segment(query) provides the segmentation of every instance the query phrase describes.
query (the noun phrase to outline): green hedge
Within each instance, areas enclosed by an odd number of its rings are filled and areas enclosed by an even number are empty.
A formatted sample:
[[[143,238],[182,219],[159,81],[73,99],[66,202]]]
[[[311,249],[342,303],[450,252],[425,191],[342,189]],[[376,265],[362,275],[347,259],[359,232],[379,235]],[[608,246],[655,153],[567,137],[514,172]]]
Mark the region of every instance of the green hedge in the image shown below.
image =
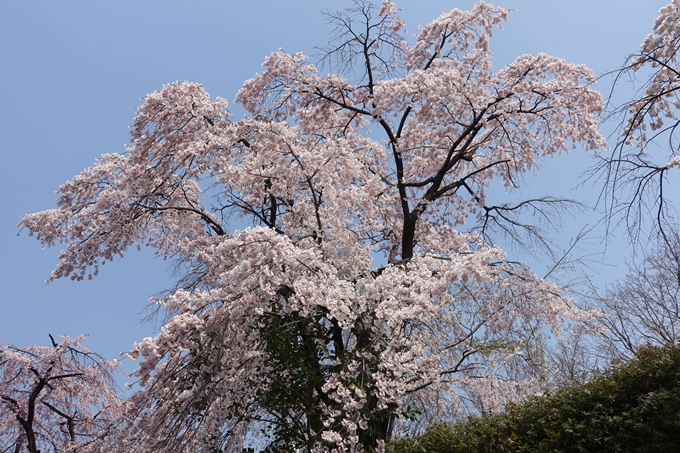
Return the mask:
[[[568,386],[548,395],[534,397],[522,405],[511,405],[502,413],[492,416],[472,417],[450,426],[444,425],[433,426],[418,438],[397,440],[388,445],[388,453],[462,453],[517,452],[680,452],[680,348],[674,346],[641,348],[634,360],[616,364],[587,383]]]

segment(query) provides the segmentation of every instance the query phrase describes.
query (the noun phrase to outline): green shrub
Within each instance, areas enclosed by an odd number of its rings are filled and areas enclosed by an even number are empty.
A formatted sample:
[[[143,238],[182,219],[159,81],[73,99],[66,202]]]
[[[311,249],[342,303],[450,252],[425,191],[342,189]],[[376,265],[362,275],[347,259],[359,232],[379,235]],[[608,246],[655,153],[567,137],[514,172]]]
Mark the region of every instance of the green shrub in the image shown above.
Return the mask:
[[[616,364],[587,383],[568,386],[547,395],[534,397],[522,405],[510,405],[501,414],[472,417],[450,426],[442,425],[433,426],[416,439],[397,439],[388,446],[389,453],[557,452],[680,452],[680,348],[674,346],[641,348],[634,360]]]

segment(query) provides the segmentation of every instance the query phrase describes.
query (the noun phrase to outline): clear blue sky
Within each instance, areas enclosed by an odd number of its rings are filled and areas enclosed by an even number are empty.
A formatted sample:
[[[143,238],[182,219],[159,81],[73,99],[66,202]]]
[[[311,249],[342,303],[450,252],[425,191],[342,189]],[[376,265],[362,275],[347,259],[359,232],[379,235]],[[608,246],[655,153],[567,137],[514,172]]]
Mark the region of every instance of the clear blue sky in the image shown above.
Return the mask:
[[[156,325],[139,323],[148,298],[169,285],[165,264],[148,252],[131,252],[121,261],[107,264],[93,281],[43,283],[55,265],[59,248],[42,250],[38,242],[24,233],[18,238],[16,224],[20,215],[54,207],[54,190],[104,153],[123,152],[128,128],[142,97],[169,82],[187,80],[202,83],[212,95],[232,99],[242,82],[258,71],[265,55],[281,47],[288,52],[304,51],[313,55],[313,46],[327,43],[329,29],[317,12],[322,9],[338,10],[351,2],[318,0],[274,1],[135,0],[97,1],[23,1],[0,2],[0,151],[5,170],[0,181],[0,288],[0,342],[21,345],[49,343],[48,334],[90,334],[86,345],[110,359],[129,349],[134,341],[153,334]],[[544,52],[590,66],[598,75],[619,67],[628,53],[634,52],[650,30],[658,10],[669,0],[501,0],[498,5],[517,10],[491,43],[498,69],[521,54]],[[530,189],[541,194],[562,195],[578,183],[578,173],[592,165],[591,156],[579,150],[545,165],[545,172],[539,172]],[[410,34],[445,10],[471,8],[472,1],[407,0],[397,2]],[[597,189],[589,187],[565,195],[593,202]],[[607,261],[619,261],[627,255],[624,246],[604,256]],[[594,212],[575,223],[597,222],[599,216]],[[605,82],[597,86],[604,92],[610,88]],[[625,268],[614,270],[623,276]]]

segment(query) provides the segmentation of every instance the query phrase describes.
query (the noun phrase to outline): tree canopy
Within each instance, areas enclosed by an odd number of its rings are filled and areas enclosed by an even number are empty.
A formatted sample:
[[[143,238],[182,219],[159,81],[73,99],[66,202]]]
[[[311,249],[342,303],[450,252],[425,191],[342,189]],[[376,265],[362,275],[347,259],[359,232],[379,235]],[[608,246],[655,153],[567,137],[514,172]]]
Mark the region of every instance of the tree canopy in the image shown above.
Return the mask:
[[[510,261],[492,239],[495,231],[507,232],[518,241],[540,239],[521,212],[560,212],[559,200],[537,197],[514,204],[492,201],[486,190],[494,182],[511,188],[542,158],[561,154],[578,145],[590,151],[606,146],[597,126],[604,101],[589,85],[595,80],[589,68],[543,54],[522,56],[495,72],[488,43],[494,29],[507,19],[509,11],[481,1],[470,11],[451,10],[425,26],[409,41],[395,4],[385,0],[380,7],[359,1],[348,11],[327,15],[336,30],[321,59],[326,74],[302,55],[276,51],[264,59],[263,71],[245,82],[235,99],[248,113],[234,120],[224,99],[211,97],[196,83],[172,83],[146,97],[132,123],[130,144],[124,154],[106,154],[58,190],[57,208],[24,216],[20,224],[45,245],[66,244],[52,278],[92,279],[102,264],[136,246],[153,247],[158,255],[175,261],[179,277],[174,288],[155,302],[168,316],[159,334],[136,344],[129,355],[141,361],[134,375],[141,388],[126,403],[128,425],[111,441],[110,451],[237,451],[255,439],[263,451],[380,451],[394,429],[422,413],[445,419],[474,410],[497,410],[509,400],[534,393],[540,381],[545,339],[566,320],[578,322],[593,315],[579,310],[555,283],[536,276],[527,265]]]

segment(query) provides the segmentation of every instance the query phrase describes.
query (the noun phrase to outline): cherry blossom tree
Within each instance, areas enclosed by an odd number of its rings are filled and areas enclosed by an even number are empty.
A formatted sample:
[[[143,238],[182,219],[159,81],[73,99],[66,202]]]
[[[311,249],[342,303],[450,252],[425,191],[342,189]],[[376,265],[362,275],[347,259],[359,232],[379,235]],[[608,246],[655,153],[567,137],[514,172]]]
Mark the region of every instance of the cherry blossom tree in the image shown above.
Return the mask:
[[[680,86],[680,61],[677,56],[680,45],[680,1],[674,0],[660,10],[652,31],[645,39],[638,52],[629,56],[623,68],[616,72],[615,88],[630,82],[638,88],[637,94],[629,101],[614,109],[610,114],[619,121],[618,140],[612,153],[605,155],[593,173],[605,181],[604,199],[610,223],[623,219],[632,238],[638,241],[648,219],[653,219],[654,230],[668,241],[667,232],[673,228],[675,211],[672,205],[668,184],[668,175],[679,170],[680,164],[679,118],[680,98],[677,93]]]
[[[589,151],[605,146],[597,127],[603,101],[589,86],[595,78],[589,69],[543,54],[522,56],[500,71],[492,72],[491,33],[508,17],[508,11],[480,1],[472,10],[444,13],[408,40],[396,6],[388,0],[378,7],[359,1],[347,12],[328,15],[337,32],[321,61],[334,73],[324,74],[301,53],[292,55],[279,50],[266,57],[262,72],[245,82],[235,99],[248,113],[240,120],[232,119],[224,99],[212,99],[198,83],[172,83],[147,96],[133,121],[131,143],[124,154],[107,154],[59,189],[58,208],[24,216],[20,224],[45,245],[66,244],[51,278],[91,279],[102,264],[134,247],[148,246],[175,262],[181,276],[167,296],[154,301],[168,316],[159,334],[135,344],[130,356],[141,361],[133,376],[142,389],[131,397],[128,407],[129,430],[116,442],[120,451],[240,451],[244,444],[267,451],[379,451],[392,432],[424,413],[448,418],[467,410],[493,410],[535,391],[540,380],[544,340],[566,320],[579,320],[591,314],[578,310],[557,285],[535,275],[526,265],[508,260],[504,252],[489,241],[489,224],[526,232],[515,213],[552,206],[553,198],[537,198],[514,205],[487,201],[487,188],[495,182],[510,188],[543,157],[555,156],[579,144]]]
[[[110,373],[119,367],[117,363],[106,361],[82,346],[83,337],[72,338],[60,337],[61,343],[57,343],[52,339],[53,347],[31,346],[23,350],[10,345],[0,345],[0,451],[18,453],[25,452],[34,453],[51,451],[56,452],[92,452],[99,451],[100,442],[118,423],[123,413],[122,402],[113,387]]]

